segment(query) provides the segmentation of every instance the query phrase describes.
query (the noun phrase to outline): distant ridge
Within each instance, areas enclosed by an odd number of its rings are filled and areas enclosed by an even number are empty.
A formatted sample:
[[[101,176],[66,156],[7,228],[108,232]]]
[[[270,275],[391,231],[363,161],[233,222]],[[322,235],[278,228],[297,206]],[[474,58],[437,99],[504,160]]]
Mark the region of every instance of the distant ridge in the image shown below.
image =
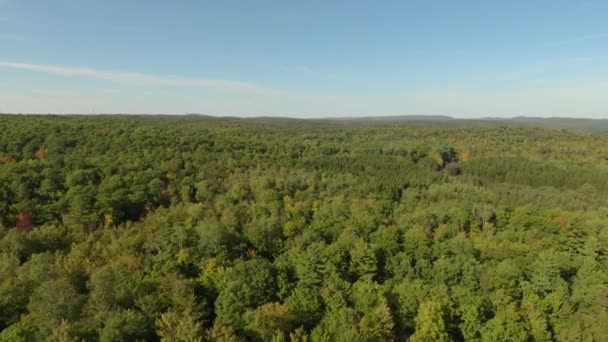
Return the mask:
[[[448,121],[456,119],[450,116],[440,115],[403,115],[399,116],[375,116],[353,117],[343,117],[327,118],[325,119],[338,120],[347,120],[366,121]]]
[[[541,117],[532,117],[518,116],[511,118],[487,118],[481,119],[491,122],[495,122],[512,123],[521,125],[538,127],[560,129],[570,129],[587,131],[592,132],[601,132],[608,133],[608,119],[575,118],[561,117],[549,117],[545,118]]]
[[[193,116],[202,117],[213,118],[213,116],[199,113],[187,113],[184,115],[189,116]]]
[[[509,118],[492,117],[472,118],[455,118],[450,116],[436,115],[431,116],[419,115],[405,115],[401,116],[356,117],[340,118],[326,118],[317,120],[325,120],[337,122],[378,123],[431,123],[459,125],[481,125],[498,124],[557,129],[561,129],[578,130],[597,133],[608,133],[608,119],[575,118],[561,117],[534,117],[520,116]]]
[[[197,113],[186,113],[181,115],[130,114],[18,114],[22,115],[47,115],[62,116],[66,115],[85,116],[134,116],[152,116],[177,119],[181,116],[194,119],[209,120],[227,120],[236,121],[240,120],[266,122],[284,122],[297,121],[302,122],[355,123],[359,125],[372,124],[392,124],[405,123],[420,124],[429,123],[441,125],[468,126],[475,125],[480,126],[495,125],[520,126],[559,129],[577,130],[587,132],[608,134],[608,118],[595,119],[589,118],[554,117],[517,116],[510,118],[501,117],[457,118],[445,115],[419,115],[383,116],[341,117],[294,118],[283,116],[260,116],[254,117],[220,116]],[[5,113],[0,115],[18,115]]]

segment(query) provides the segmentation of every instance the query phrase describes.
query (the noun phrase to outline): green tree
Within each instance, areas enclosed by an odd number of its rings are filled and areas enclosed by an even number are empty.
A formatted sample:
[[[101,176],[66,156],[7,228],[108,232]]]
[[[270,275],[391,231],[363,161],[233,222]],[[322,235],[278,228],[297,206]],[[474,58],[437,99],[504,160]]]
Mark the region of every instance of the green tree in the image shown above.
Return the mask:
[[[450,337],[447,331],[445,321],[445,309],[440,302],[432,300],[428,300],[421,303],[415,320],[416,324],[416,329],[414,334],[409,339],[414,342],[439,341],[449,341]]]
[[[170,311],[162,314],[155,322],[156,332],[162,341],[173,342],[198,342],[203,341],[204,334],[201,323],[198,320],[195,314],[189,310],[187,310],[180,313],[174,311]]]
[[[229,272],[228,278],[230,279],[220,293],[215,303],[215,307],[218,321],[232,324],[236,327],[243,329],[246,323],[244,316],[246,310],[254,308],[261,304],[269,302],[272,300],[276,291],[276,281],[274,269],[270,263],[263,259],[253,259],[251,260],[238,262]]]

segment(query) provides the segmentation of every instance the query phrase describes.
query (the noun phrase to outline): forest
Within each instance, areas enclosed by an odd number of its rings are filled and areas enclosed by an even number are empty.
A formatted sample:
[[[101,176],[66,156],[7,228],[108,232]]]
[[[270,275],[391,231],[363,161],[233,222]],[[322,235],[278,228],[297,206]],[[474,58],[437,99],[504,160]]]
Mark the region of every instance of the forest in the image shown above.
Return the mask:
[[[422,341],[608,341],[608,135],[602,132],[498,122],[474,123],[346,120],[244,119],[197,116],[73,115],[0,115],[0,341]]]

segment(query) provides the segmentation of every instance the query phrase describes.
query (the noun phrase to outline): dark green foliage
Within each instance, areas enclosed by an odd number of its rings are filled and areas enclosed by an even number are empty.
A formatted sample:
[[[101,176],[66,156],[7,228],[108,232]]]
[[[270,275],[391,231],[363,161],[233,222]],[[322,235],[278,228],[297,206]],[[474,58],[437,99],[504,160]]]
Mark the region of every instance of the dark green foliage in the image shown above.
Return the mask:
[[[220,119],[191,116],[0,116],[0,341],[160,341],[395,341],[495,341],[608,340],[608,136],[553,130],[484,122],[468,127],[461,122],[258,120]]]

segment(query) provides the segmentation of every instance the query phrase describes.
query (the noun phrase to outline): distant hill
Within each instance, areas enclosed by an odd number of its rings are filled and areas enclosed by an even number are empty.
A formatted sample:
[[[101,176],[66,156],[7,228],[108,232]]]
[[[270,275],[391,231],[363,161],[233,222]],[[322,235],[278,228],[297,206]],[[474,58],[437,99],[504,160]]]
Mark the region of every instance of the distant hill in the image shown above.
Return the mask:
[[[561,129],[576,130],[586,132],[608,134],[608,119],[571,118],[565,117],[537,117],[519,116],[511,118],[488,117],[471,119],[465,119],[444,115],[412,115],[388,116],[342,117],[310,118],[309,119],[272,116],[245,117],[231,116],[219,116],[196,113],[187,113],[183,115],[165,115],[143,114],[132,115],[118,114],[67,114],[54,116],[91,116],[114,117],[118,116],[134,118],[142,116],[148,117],[153,116],[159,119],[180,121],[185,118],[189,120],[227,120],[239,122],[239,120],[256,121],[263,123],[286,123],[298,121],[302,124],[306,122],[312,123],[317,122],[323,122],[339,124],[355,124],[363,126],[367,124],[398,124],[402,123],[444,125],[465,127],[478,126],[493,126],[498,125],[535,127],[553,129]],[[37,116],[43,114],[23,114]],[[1,115],[14,115],[12,114],[0,114]]]
[[[513,123],[528,126],[559,129],[565,129],[584,130],[584,131],[608,133],[608,119],[598,119],[576,118],[548,117],[550,118],[530,117],[526,117],[520,116],[508,119],[501,119],[485,118],[482,120],[493,121],[497,121],[507,123]]]
[[[331,118],[327,118],[331,120],[352,121],[389,121],[393,122],[408,121],[448,121],[455,120],[455,118],[449,116],[437,115],[405,115],[401,116],[378,116],[356,117],[349,117]]]
[[[434,116],[416,115],[406,115],[402,116],[355,117],[345,118],[327,118],[322,120],[327,120],[343,122],[356,122],[361,123],[370,122],[377,123],[424,122],[441,123],[463,125],[488,125],[497,124],[536,127],[555,129],[563,129],[587,131],[597,133],[608,133],[608,119],[569,118],[557,117],[541,118],[543,117],[529,117],[521,116],[510,118],[499,118],[491,117],[471,119],[462,119],[449,116],[433,115]]]

